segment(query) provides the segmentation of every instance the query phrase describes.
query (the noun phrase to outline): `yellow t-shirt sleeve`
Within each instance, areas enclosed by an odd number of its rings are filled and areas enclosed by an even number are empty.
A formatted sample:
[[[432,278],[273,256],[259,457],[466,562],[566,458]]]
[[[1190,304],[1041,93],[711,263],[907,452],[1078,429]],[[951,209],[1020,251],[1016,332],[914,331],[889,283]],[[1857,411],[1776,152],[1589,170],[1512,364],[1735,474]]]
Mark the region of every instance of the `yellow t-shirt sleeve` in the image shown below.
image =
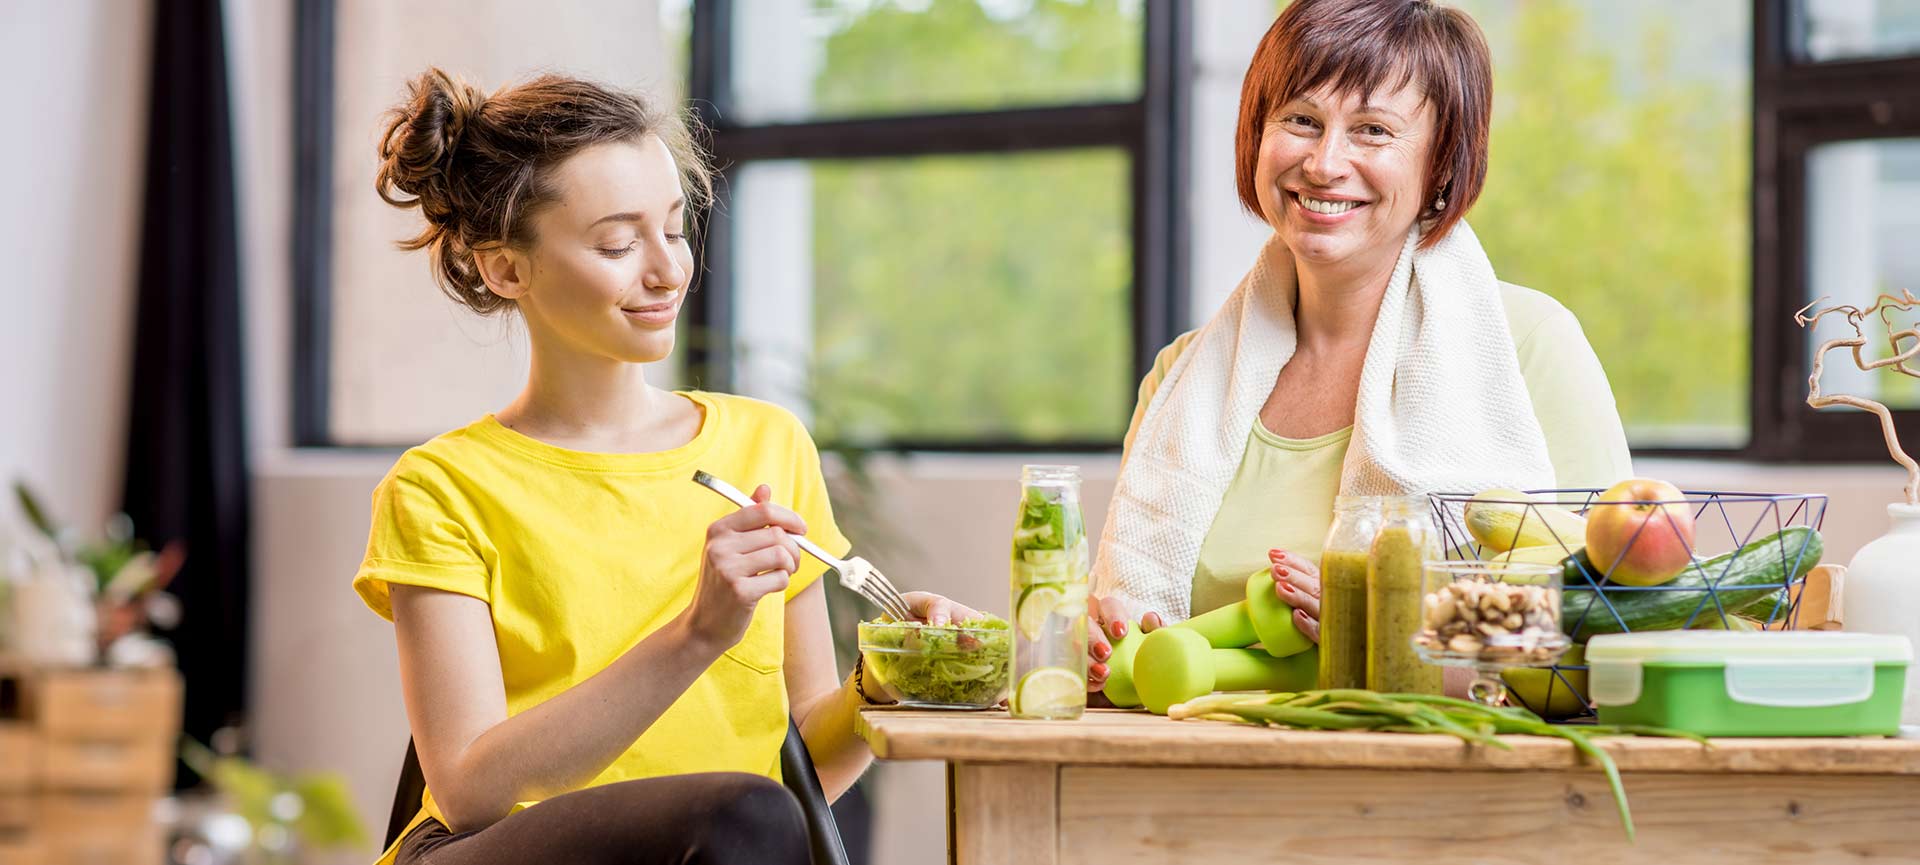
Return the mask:
[[[456,593],[490,602],[489,570],[466,523],[449,504],[449,497],[429,480],[405,471],[406,457],[375,489],[372,502],[372,522],[366,554],[352,585],[372,611],[391,621],[390,587],[395,584],[418,586]]]
[[[794,478],[791,507],[808,526],[807,538],[835,556],[845,556],[852,546],[835,521],[817,447],[798,419],[794,417]],[[792,577],[784,598],[790,601],[809,586],[818,581],[825,572],[826,566],[812,557],[803,554],[798,571]],[[775,501],[783,497],[776,491]]]

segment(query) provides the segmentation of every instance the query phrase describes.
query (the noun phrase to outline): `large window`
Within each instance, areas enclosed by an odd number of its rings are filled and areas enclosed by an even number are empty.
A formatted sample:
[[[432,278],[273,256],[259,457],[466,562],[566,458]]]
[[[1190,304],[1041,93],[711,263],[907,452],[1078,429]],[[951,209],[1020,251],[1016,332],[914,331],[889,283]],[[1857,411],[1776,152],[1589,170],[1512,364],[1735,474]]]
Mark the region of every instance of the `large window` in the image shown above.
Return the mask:
[[[1460,0],[1487,33],[1495,62],[1495,109],[1488,184],[1469,218],[1501,279],[1547,292],[1575,312],[1609,376],[1622,418],[1635,447],[1740,447],[1748,443],[1750,99],[1750,0]]]
[[[462,30],[429,25],[459,15],[437,0],[395,11],[363,0],[302,0],[301,144],[332,176],[307,177],[300,208],[299,439],[304,444],[405,444],[458,423],[517,388],[525,354],[515,329],[467,318],[432,291],[424,261],[391,251],[406,216],[369,203],[370,122],[408,73],[438,61],[497,85],[534,66],[557,66],[689,100],[724,171],[721,201],[698,233],[704,263],[670,380],[772,398],[804,414],[824,441],[912,448],[989,449],[1114,448],[1125,426],[1137,381],[1161,345],[1203,320],[1251,259],[1265,228],[1240,214],[1232,193],[1230,137],[1240,76],[1277,0],[678,0],[584,5],[558,16],[501,0],[470,5]],[[1883,449],[1871,418],[1804,407],[1810,352],[1838,323],[1811,335],[1792,324],[1792,311],[1817,297],[1863,305],[1920,283],[1920,0],[1455,0],[1484,27],[1495,57],[1496,92],[1490,182],[1470,219],[1502,278],[1547,292],[1575,311],[1605,366],[1636,450],[1778,459],[1875,459]],[[1826,389],[1881,398],[1920,423],[1920,379],[1854,371],[1835,355]],[[382,61],[334,70],[311,23],[336,22],[341,50]],[[631,50],[635,39],[578,40],[608,30],[659,37],[664,51]],[[474,38],[513,29],[517,40]]]
[[[1920,0],[1799,0],[1801,14],[1793,40],[1801,57],[1816,62],[1863,59],[1920,54]]]
[[[1775,431],[1758,456],[1800,460],[1884,459],[1887,450],[1876,419],[1852,409],[1812,410],[1805,405],[1811,359],[1819,343],[1854,334],[1841,318],[1829,316],[1817,330],[1802,330],[1791,321],[1792,311],[1813,301],[1869,308],[1880,294],[1920,293],[1920,125],[1920,4],[1910,0],[1798,0],[1791,4],[1764,4],[1757,31],[1756,155],[1767,194],[1755,201],[1755,335],[1761,366],[1775,375],[1755,378],[1756,420]],[[1910,433],[1920,421],[1920,382],[1890,369],[1862,373],[1844,348],[1828,355],[1821,389],[1883,400],[1896,411],[1896,424]],[[1920,310],[1862,322],[1868,359],[1892,355],[1887,323],[1901,331],[1920,319]]]
[[[752,162],[739,169],[733,180],[735,286],[738,385],[777,398],[796,385],[821,437],[838,441],[910,441],[951,443],[1116,442],[1132,404],[1129,293],[1132,280],[1128,162],[1125,150],[1104,148],[880,159]],[[805,299],[810,308],[769,313]],[[810,320],[810,335],[794,324]]]
[[[708,271],[698,292],[696,381],[779,401],[807,415],[823,440],[906,447],[1005,449],[1113,447],[1123,433],[1143,364],[1175,334],[1178,293],[1174,105],[1179,6],[1138,0],[773,0],[741,4],[721,1],[691,6],[691,95],[706,114],[715,153],[726,173],[726,196],[706,230]]]

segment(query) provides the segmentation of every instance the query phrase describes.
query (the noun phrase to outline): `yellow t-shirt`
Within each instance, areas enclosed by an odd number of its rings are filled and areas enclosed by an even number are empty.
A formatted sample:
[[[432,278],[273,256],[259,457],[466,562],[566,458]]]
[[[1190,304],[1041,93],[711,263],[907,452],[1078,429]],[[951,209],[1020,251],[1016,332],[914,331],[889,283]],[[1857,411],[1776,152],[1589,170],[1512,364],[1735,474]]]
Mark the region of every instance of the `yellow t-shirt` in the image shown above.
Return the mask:
[[[420,586],[476,597],[490,604],[509,714],[518,714],[590,677],[687,608],[698,578],[706,528],[736,507],[691,480],[698,468],[747,491],[764,482],[808,523],[808,537],[836,555],[850,546],[834,523],[815,445],[798,419],[780,407],[743,397],[688,391],[705,414],[698,434],[684,446],[656,453],[591,453],[553,446],[503,427],[492,415],[406,451],[374,492],[369,544],[353,587],[373,611],[391,620],[389,588],[393,583]],[[822,576],[825,566],[806,557],[786,593],[763,599],[743,639],[706,670],[630,748],[587,785],[703,771],[740,771],[778,777],[778,752],[786,734],[789,710],[783,673],[785,603]],[[440,814],[429,792],[414,823]]]
[[[1311,439],[1288,439],[1265,429],[1256,419],[1243,457],[1202,546],[1193,577],[1190,606],[1195,615],[1243,599],[1246,577],[1269,566],[1268,550],[1280,547],[1316,562],[1328,529],[1352,426]],[[1537,291],[1501,283],[1502,301],[1518,363],[1546,442],[1559,488],[1606,487],[1632,475],[1630,453],[1606,375],[1574,315],[1554,299]],[[1194,333],[1188,332],[1161,351],[1140,388],[1136,411],[1125,440],[1129,448],[1147,403]]]

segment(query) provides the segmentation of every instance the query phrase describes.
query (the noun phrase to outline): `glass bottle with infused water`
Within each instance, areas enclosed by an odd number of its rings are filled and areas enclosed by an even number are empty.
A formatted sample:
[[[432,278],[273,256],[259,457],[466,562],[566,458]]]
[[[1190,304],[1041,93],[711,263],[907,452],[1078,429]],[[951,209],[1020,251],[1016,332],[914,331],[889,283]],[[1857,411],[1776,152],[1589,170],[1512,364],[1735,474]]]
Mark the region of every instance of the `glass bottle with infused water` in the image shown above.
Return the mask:
[[[1011,548],[1011,591],[1015,647],[1013,668],[1014,686],[1010,700],[1011,715],[1020,719],[1079,719],[1085,708],[1089,552],[1080,505],[1080,480],[1078,466],[1024,465],[1020,505]]]
[[[1367,688],[1378,692],[1442,694],[1443,668],[1424,662],[1411,642],[1422,623],[1422,584],[1426,560],[1440,559],[1438,538],[1425,496],[1405,496],[1383,501],[1380,528],[1370,548],[1367,563]]]
[[[1320,560],[1321,600],[1318,686],[1323,689],[1365,689],[1368,651],[1367,629],[1367,588],[1369,552],[1380,525],[1382,496],[1340,496],[1335,499],[1333,521],[1323,544]]]

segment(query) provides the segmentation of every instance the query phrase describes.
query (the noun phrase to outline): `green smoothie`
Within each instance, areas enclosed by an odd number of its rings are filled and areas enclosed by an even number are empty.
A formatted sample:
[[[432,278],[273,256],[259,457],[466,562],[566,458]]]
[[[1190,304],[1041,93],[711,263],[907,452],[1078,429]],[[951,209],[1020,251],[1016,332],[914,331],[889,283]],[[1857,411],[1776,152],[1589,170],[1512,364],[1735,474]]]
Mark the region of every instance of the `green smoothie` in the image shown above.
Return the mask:
[[[1418,655],[1410,640],[1421,627],[1422,573],[1427,550],[1423,535],[1389,521],[1373,542],[1367,565],[1366,617],[1367,653],[1366,687],[1377,692],[1442,694],[1443,668],[1425,663]]]
[[[1367,675],[1368,553],[1364,551],[1341,551],[1327,550],[1322,553],[1320,564],[1321,598],[1318,687],[1322,689],[1357,689],[1366,687]]]

